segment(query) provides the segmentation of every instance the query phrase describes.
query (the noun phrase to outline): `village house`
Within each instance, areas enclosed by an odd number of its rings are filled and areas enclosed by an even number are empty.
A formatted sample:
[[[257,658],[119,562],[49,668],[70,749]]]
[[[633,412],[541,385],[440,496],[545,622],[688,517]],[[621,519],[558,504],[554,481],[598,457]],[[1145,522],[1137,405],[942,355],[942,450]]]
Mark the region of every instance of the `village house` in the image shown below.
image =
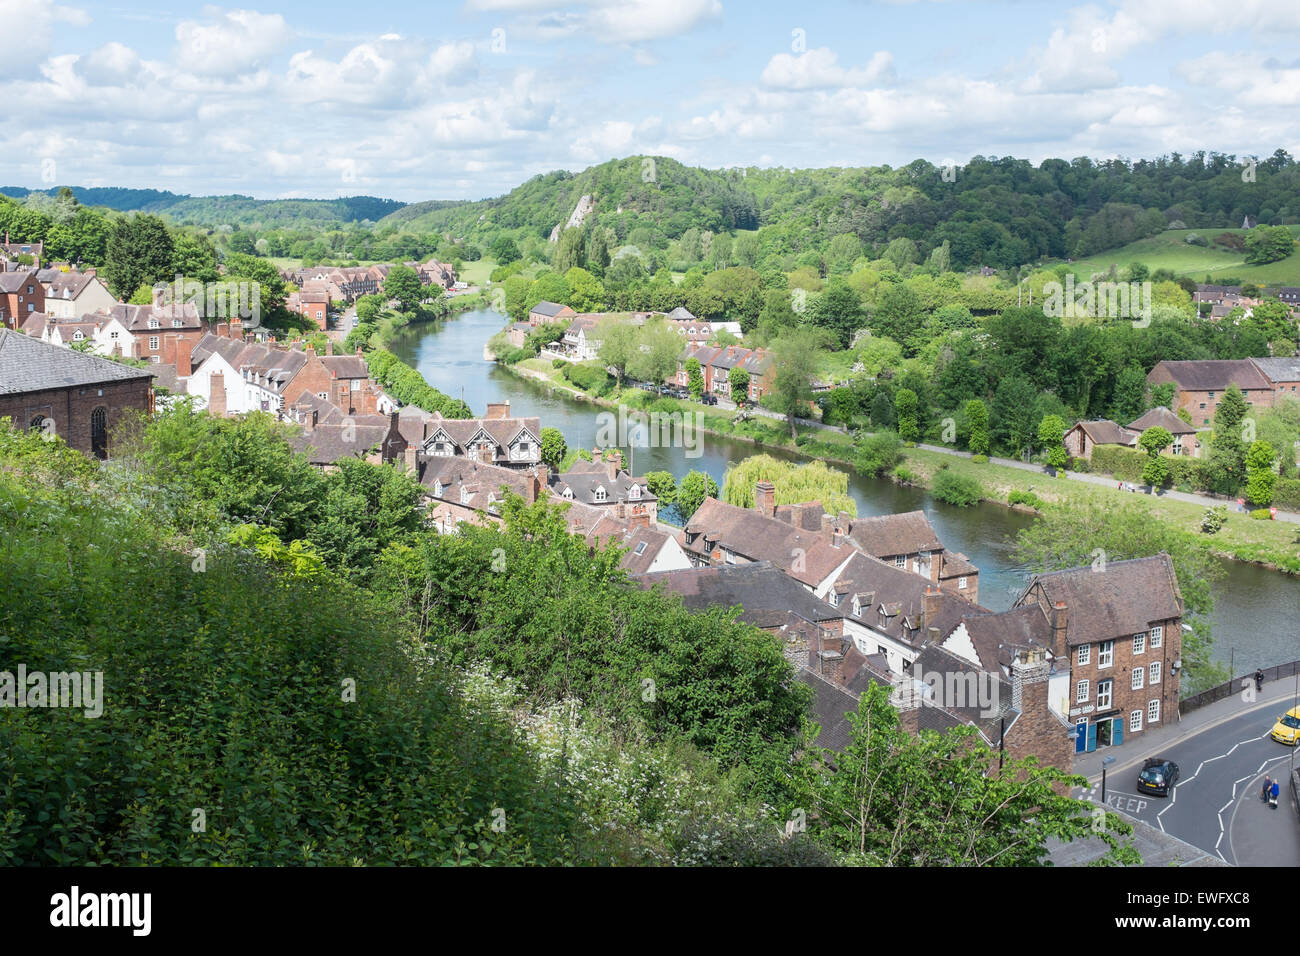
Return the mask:
[[[578,314],[569,306],[547,301],[540,301],[530,309],[528,315],[528,325],[533,328],[550,323],[571,320]]]
[[[1173,443],[1168,450],[1170,454],[1178,456],[1200,457],[1201,444],[1196,437],[1197,430],[1167,408],[1161,405],[1148,411],[1127,426],[1127,430],[1135,433],[1139,436],[1149,428],[1160,427],[1169,432],[1173,438]]]
[[[208,331],[208,323],[201,316],[195,303],[177,303],[166,305],[143,305],[115,304],[103,311],[82,315],[82,321],[104,322],[103,334],[97,344],[103,352],[111,352],[118,346],[122,355],[154,362],[165,362],[165,340],[185,339],[195,348]],[[121,328],[130,337],[124,345],[114,335]]]
[[[1249,359],[1272,385],[1274,392],[1274,404],[1284,394],[1300,398],[1300,357],[1270,357],[1268,358],[1253,358]]]
[[[682,388],[689,388],[688,364],[692,358],[699,362],[701,374],[703,379],[703,391],[707,393],[712,391],[711,372],[711,361],[722,349],[706,345],[696,345],[688,343],[678,359],[677,373],[673,383]]]
[[[31,269],[40,269],[44,253],[44,246],[42,241],[30,242],[10,242],[10,234],[6,231],[3,244],[0,244],[0,272],[9,271],[25,271]]]
[[[45,313],[55,319],[70,319],[101,311],[107,311],[118,303],[105,283],[92,271],[83,273],[75,272],[58,272],[48,281],[42,281],[45,292]]]
[[[709,372],[705,380],[709,383],[708,390],[735,400],[747,398],[752,401],[758,401],[766,391],[765,376],[772,363],[770,356],[762,349],[749,349],[738,346],[727,346],[717,350],[709,360]],[[747,396],[731,396],[729,377],[731,370],[740,367],[750,374],[750,381]]]
[[[28,269],[23,271],[12,271],[0,272],[0,325],[16,331],[32,313],[45,313],[45,290],[39,281],[35,270]]]
[[[110,439],[113,428],[130,412],[151,413],[153,409],[151,382],[154,373],[47,343],[13,330],[0,329],[0,418],[10,418],[16,427],[34,429],[63,438],[71,448],[104,459],[111,454]]]
[[[902,570],[909,570],[972,603],[978,603],[978,570],[965,555],[945,549],[924,512],[917,510],[911,512],[854,519],[849,524],[847,536],[854,545],[873,557]],[[765,483],[760,483],[758,487],[765,498],[774,493],[761,488]]]
[[[1147,374],[1147,381],[1152,386],[1171,382],[1175,385],[1174,410],[1187,409],[1195,426],[1210,426],[1224,391],[1232,384],[1238,385],[1248,406],[1271,407],[1276,388],[1251,358],[1237,360],[1205,360],[1161,361]]]
[[[1131,448],[1135,447],[1139,434],[1112,421],[1103,419],[1099,420],[1078,422],[1065,432],[1063,442],[1069,457],[1090,460],[1097,445],[1118,445]]]
[[[448,419],[437,413],[424,421],[419,453],[425,457],[462,457],[510,468],[526,469],[541,463],[540,421],[537,417],[510,418],[510,402],[488,403],[486,417],[473,419]]]
[[[592,508],[612,511],[620,517],[641,518],[651,525],[657,521],[657,498],[649,489],[647,481],[644,477],[633,477],[622,469],[622,455],[616,451],[605,455],[603,461],[597,448],[596,460],[589,462],[580,459],[567,471],[556,476],[550,483],[552,493],[565,501],[577,502]]]

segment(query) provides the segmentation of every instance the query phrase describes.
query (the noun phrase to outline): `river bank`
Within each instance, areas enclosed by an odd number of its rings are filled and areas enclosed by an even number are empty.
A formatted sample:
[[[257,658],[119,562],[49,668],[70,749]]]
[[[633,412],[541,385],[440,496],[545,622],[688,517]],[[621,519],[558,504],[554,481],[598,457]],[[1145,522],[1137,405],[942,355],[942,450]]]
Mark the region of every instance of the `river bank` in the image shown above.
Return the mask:
[[[1244,514],[1230,514],[1226,525],[1212,538],[1199,530],[1206,506],[1161,495],[1140,495],[1079,478],[1063,471],[1055,478],[1044,471],[1030,471],[990,462],[978,463],[954,450],[906,446],[901,463],[884,476],[898,484],[930,490],[935,474],[943,468],[972,477],[981,484],[983,502],[1034,514],[1037,510],[1009,503],[1012,492],[1034,495],[1046,505],[1070,506],[1090,502],[1110,503],[1137,502],[1156,520],[1195,539],[1218,557],[1253,565],[1292,576],[1300,574],[1300,547],[1297,543],[1297,525],[1281,521],[1257,521]],[[806,458],[824,460],[856,473],[855,438],[837,431],[805,429],[797,439],[791,439],[785,424],[756,418],[737,423],[712,407],[693,402],[658,398],[640,389],[625,388],[610,396],[594,396],[566,381],[543,359],[532,359],[512,365],[497,363],[497,367],[516,376],[539,382],[569,398],[606,408],[646,409],[650,405],[698,414],[699,431],[767,449],[777,449]]]

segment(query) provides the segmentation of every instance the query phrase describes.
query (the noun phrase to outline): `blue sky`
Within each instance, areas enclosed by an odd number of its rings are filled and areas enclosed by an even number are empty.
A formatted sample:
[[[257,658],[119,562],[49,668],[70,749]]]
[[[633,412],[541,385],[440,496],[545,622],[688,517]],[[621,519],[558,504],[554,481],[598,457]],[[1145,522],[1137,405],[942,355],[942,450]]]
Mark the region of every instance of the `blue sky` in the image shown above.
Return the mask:
[[[614,157],[651,153],[706,167],[904,164],[916,158],[959,163],[973,155],[1135,157],[1201,150],[1263,156],[1280,147],[1300,154],[1300,4],[1278,0],[1118,0],[1110,3],[938,2],[741,3],[737,0],[475,0],[438,4],[281,2],[256,7],[0,0],[0,22],[29,24],[0,81],[6,116],[0,183],[7,185],[119,185],[204,194],[239,192],[261,198],[369,194],[410,201],[498,195],[537,173],[559,168],[578,170]]]

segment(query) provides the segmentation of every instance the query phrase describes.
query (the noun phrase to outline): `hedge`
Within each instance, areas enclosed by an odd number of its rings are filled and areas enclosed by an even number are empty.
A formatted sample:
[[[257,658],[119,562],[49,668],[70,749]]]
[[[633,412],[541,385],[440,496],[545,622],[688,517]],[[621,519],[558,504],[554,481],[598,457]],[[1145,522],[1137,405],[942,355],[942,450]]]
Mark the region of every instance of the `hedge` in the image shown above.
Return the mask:
[[[597,397],[602,396],[613,388],[616,384],[614,378],[610,376],[604,367],[596,363],[588,363],[572,364],[565,368],[562,375],[571,383],[583,391]]]
[[[447,418],[465,419],[474,417],[472,411],[466,403],[448,396],[429,385],[418,371],[400,360],[395,354],[383,349],[375,349],[366,354],[371,377],[382,386],[389,395],[405,405],[414,405],[428,412],[438,412]]]
[[[1143,470],[1147,457],[1145,452],[1116,445],[1102,445],[1094,449],[1091,461],[1091,471],[1109,473],[1119,480],[1141,483],[1143,479]],[[1189,457],[1164,455],[1170,469],[1165,484],[1175,486],[1186,485],[1199,489],[1203,487],[1201,461]]]
[[[1273,504],[1281,509],[1300,511],[1300,479],[1278,477],[1274,485]]]

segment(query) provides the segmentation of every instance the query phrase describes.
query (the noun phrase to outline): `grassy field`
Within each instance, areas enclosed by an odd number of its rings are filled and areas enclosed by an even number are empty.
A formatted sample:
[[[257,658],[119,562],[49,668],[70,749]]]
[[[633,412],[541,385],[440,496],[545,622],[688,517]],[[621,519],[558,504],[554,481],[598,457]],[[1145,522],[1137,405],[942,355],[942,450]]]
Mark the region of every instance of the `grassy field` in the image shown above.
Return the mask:
[[[1200,247],[1187,244],[1186,237],[1194,232],[1210,240],[1224,232],[1242,235],[1248,230],[1236,229],[1204,229],[1200,230],[1169,230],[1152,237],[1076,261],[1070,265],[1078,278],[1088,279],[1092,274],[1107,271],[1113,263],[1120,271],[1133,262],[1142,262],[1152,269],[1171,269],[1176,275],[1204,281],[1207,275],[1213,280],[1223,276],[1234,277],[1261,285],[1300,285],[1300,252],[1294,253],[1287,259],[1261,266],[1245,265],[1242,253],[1219,246]],[[1286,227],[1300,238],[1300,225]]]

